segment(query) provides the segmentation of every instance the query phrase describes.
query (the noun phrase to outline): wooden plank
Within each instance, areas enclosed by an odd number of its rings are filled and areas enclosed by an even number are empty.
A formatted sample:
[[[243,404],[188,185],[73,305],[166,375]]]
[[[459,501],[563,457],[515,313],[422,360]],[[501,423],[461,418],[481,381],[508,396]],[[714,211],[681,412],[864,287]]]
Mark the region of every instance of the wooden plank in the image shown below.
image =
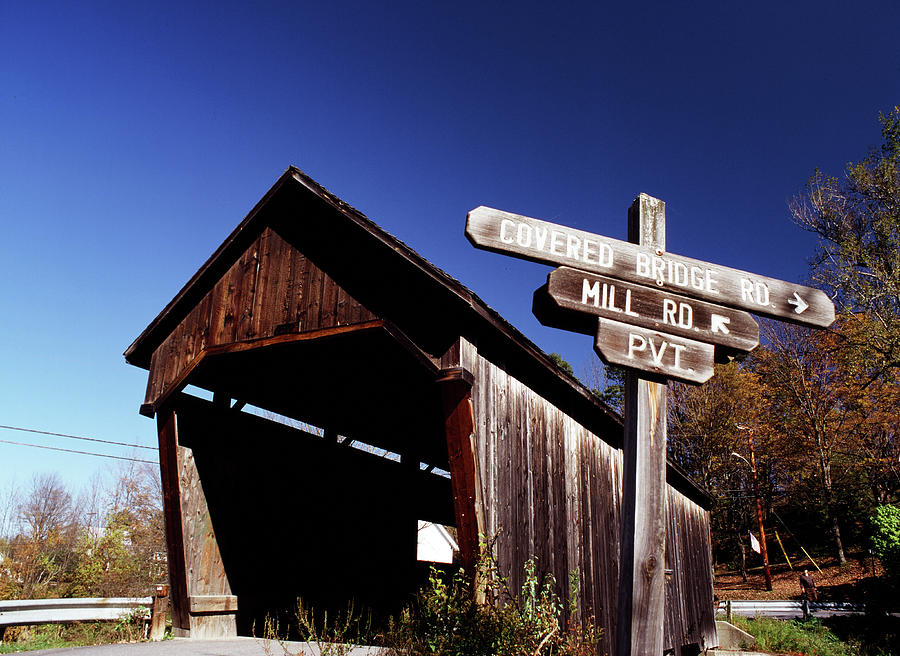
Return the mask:
[[[479,435],[480,441],[479,455],[484,465],[484,485],[486,505],[487,538],[491,539],[498,534],[501,528],[501,521],[499,517],[499,480],[497,458],[499,439],[497,423],[496,402],[498,395],[493,376],[494,367],[472,347],[472,358],[478,368],[476,388],[482,401],[478,417],[479,425],[484,427],[483,435]]]
[[[666,252],[663,247],[634,244],[540,220],[481,206],[468,213],[466,235],[474,246],[490,251],[547,264],[567,266],[639,284],[653,285],[699,299],[797,323],[825,327],[833,323],[835,316],[834,306],[829,297],[820,290]]]
[[[227,342],[226,333],[226,315],[229,302],[231,298],[231,278],[227,274],[219,279],[215,284],[209,293],[213,299],[211,304],[210,315],[210,329],[209,338],[210,344],[214,345]],[[229,317],[227,321],[232,321]]]
[[[337,317],[339,296],[340,287],[332,277],[326,273],[323,283],[323,296],[321,324],[324,328],[339,324]]]
[[[306,304],[306,322],[301,328],[301,330],[316,330],[323,327],[322,319],[324,284],[326,276],[322,269],[316,265],[311,261],[307,260],[308,278]]]
[[[526,447],[526,430],[525,421],[522,411],[522,392],[520,383],[514,377],[508,376],[508,395],[510,406],[509,454],[510,458],[510,536],[512,540],[513,552],[511,563],[516,573],[514,590],[519,590],[524,580],[522,566],[531,555],[528,541],[527,518],[527,510],[525,506],[525,490],[527,483],[527,473],[523,464]]]
[[[291,254],[291,266],[292,278],[291,299],[292,319],[297,331],[306,330],[308,322],[307,318],[309,301],[309,283],[310,271],[313,265],[300,251],[293,250]]]
[[[292,248],[279,234],[270,228],[266,228],[269,232],[268,239],[267,254],[264,260],[266,267],[264,293],[258,296],[260,325],[259,330],[260,336],[273,336],[277,327],[285,331],[288,324],[293,323],[290,317],[290,268],[291,260],[290,255]]]
[[[473,447],[472,437],[475,427],[471,396],[472,379],[463,375],[462,370],[442,372],[442,376],[438,379],[443,411],[457,532],[457,541],[460,547],[460,556],[463,567],[470,576],[474,576],[478,554],[479,536],[484,530],[483,522],[478,511],[478,492],[476,454]]]
[[[353,299],[343,287],[338,286],[335,307],[335,321],[336,325],[348,324],[353,322],[354,311],[358,312],[357,305]]]
[[[696,300],[664,290],[632,284],[562,266],[550,273],[546,287],[542,288],[553,303],[545,307],[549,312],[545,317],[537,316],[543,324],[593,335],[596,331],[596,316],[723,347],[735,352],[750,352],[759,345],[759,327],[749,313]]]
[[[168,569],[171,594],[173,627],[189,630],[187,577],[182,526],[180,489],[178,484],[177,439],[177,422],[175,412],[171,409],[167,409],[157,414],[160,463]]]
[[[213,614],[194,614],[190,615],[191,628],[189,632],[174,637],[189,637],[195,640],[217,639],[236,637],[237,633],[236,628],[236,616],[232,613],[228,613],[220,614],[217,613]]]
[[[552,511],[548,485],[551,470],[547,463],[548,436],[545,407],[540,398],[532,392],[529,395],[531,422],[533,434],[532,476],[534,477],[534,525],[536,548],[536,555],[542,567],[557,576],[551,543],[548,539],[552,532],[550,517]]]
[[[607,653],[614,653],[615,641],[617,630],[617,613],[618,585],[620,568],[622,455],[620,451],[602,442],[601,447],[605,455],[603,460],[607,467],[602,482],[606,493],[605,498],[607,502],[604,515],[601,546],[603,555],[601,563],[602,570],[594,575],[602,578],[603,583],[601,606],[594,609],[601,626],[608,628],[603,637],[604,649]]]
[[[665,594],[665,549],[666,529],[665,516],[666,386],[639,378],[637,374],[631,371],[626,374],[622,499],[621,560],[618,607],[616,653],[622,656],[643,656],[663,653]],[[663,202],[641,193],[629,210],[629,237],[647,247],[663,249],[665,242],[665,207]]]
[[[584,572],[592,572],[594,560],[594,517],[592,491],[592,451],[590,447],[587,432],[583,427],[577,425],[578,435],[578,448],[581,492],[582,538],[581,566],[575,571]],[[593,577],[582,580],[580,594],[582,603],[593,594]]]
[[[234,298],[232,307],[234,314],[234,332],[232,341],[237,341],[256,338],[252,328],[253,319],[252,315],[256,296],[262,246],[261,242],[263,235],[261,234],[245,252],[239,260],[239,268],[237,272],[237,291]]]
[[[190,614],[211,613],[235,613],[238,609],[238,598],[234,595],[226,595],[203,594],[199,595],[191,595],[189,600]]]
[[[692,384],[702,384],[711,378],[714,372],[714,346],[696,341],[599,317],[595,350],[606,363],[640,372],[646,376],[675,380]]]
[[[550,414],[549,419],[549,425],[551,432],[551,456],[553,464],[553,472],[552,487],[554,499],[554,528],[552,540],[554,551],[554,557],[557,563],[557,570],[567,573],[570,568],[569,554],[570,554],[567,532],[573,519],[570,513],[567,492],[567,481],[571,474],[566,456],[565,432],[564,428],[565,416],[559,408],[554,406],[548,408]]]
[[[270,228],[265,228],[258,240],[258,264],[255,278],[253,300],[250,306],[249,337],[256,338],[270,336],[272,328],[275,324],[270,323],[272,318],[269,308],[275,303],[273,279],[273,265],[277,265],[278,238]]]

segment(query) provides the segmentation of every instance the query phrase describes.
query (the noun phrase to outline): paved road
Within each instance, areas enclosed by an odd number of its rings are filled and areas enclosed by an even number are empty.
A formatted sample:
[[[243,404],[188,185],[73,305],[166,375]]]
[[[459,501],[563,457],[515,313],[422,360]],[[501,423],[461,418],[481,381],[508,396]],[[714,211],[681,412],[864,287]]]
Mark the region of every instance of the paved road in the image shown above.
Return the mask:
[[[39,655],[56,656],[322,656],[316,646],[307,643],[287,642],[282,645],[276,642],[250,638],[235,638],[226,640],[198,640],[180,639],[130,644],[119,644],[51,649],[26,652],[29,656]],[[325,655],[356,656],[377,656],[380,650],[372,648],[355,648],[348,652],[334,651],[332,646],[332,650],[326,650]]]
[[[284,643],[284,648],[276,642],[247,638],[237,638],[226,640],[198,640],[176,639],[153,643],[118,644],[54,649],[24,652],[30,656],[42,655],[53,656],[322,656],[321,652],[312,644],[294,642]],[[348,652],[326,650],[325,655],[344,656],[377,656],[379,650],[372,648],[355,648]],[[760,652],[715,650],[709,653],[720,656],[770,656]]]

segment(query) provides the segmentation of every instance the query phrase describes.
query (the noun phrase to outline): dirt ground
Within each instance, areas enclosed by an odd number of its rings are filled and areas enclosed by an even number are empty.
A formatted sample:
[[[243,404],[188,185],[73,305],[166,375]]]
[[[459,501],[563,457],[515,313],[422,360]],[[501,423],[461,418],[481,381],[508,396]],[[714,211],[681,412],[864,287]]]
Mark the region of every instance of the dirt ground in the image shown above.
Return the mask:
[[[750,569],[745,583],[739,571],[734,571],[722,566],[716,567],[714,586],[717,599],[801,599],[799,576],[803,569],[808,569],[816,584],[820,601],[851,601],[862,602],[874,595],[881,595],[883,568],[875,560],[875,579],[872,575],[873,569],[872,558],[862,555],[848,556],[847,563],[841,567],[834,558],[815,558],[821,572],[807,559],[796,561],[792,560],[793,570],[782,560],[775,563],[770,552],[770,568],[774,589],[770,592],[765,591],[765,581],[762,566]]]

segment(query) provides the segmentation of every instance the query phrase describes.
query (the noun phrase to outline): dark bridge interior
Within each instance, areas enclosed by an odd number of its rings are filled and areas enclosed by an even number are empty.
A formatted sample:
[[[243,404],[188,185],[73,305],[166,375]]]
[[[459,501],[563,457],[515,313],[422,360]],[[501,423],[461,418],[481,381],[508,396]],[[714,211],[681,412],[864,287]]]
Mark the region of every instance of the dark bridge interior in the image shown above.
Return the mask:
[[[434,471],[448,469],[440,400],[431,370],[381,326],[337,336],[259,347],[250,350],[208,355],[191,374],[190,383],[217,390],[213,403],[181,395],[177,403],[179,442],[192,451],[226,576],[238,601],[238,633],[259,635],[266,613],[286,619],[299,599],[318,612],[344,613],[352,601],[356,609],[371,609],[376,617],[397,612],[426,578],[428,565],[416,561],[417,519],[448,525],[455,524],[450,479]],[[266,418],[247,412],[243,402],[271,411]]]

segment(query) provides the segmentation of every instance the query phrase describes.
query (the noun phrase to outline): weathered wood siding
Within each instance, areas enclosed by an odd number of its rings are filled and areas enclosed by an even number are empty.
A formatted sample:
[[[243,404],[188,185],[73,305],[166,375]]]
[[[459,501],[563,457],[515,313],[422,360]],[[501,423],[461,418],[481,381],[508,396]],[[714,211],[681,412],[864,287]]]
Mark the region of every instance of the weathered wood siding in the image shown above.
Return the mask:
[[[512,591],[521,589],[523,563],[532,556],[537,560],[537,570],[554,574],[560,595],[568,605],[571,573],[578,572],[578,606],[581,619],[592,615],[605,632],[600,652],[614,653],[615,624],[618,588],[622,453],[498,366],[480,355],[476,346],[463,339],[459,351],[460,365],[474,374],[473,399],[477,455],[485,533],[496,537],[495,552],[501,575],[508,577]],[[678,648],[689,643],[714,642],[715,634],[704,633],[712,616],[712,591],[708,561],[709,545],[708,519],[704,510],[670,487],[669,492],[669,549],[675,562],[674,585],[668,586],[666,646]]]
[[[145,403],[152,403],[172,384],[201,351],[207,347],[273,336],[277,334],[303,332],[369,321],[376,317],[302,253],[271,228],[267,226],[238,259],[157,348],[152,357]]]
[[[673,573],[666,577],[666,628],[667,644],[681,645],[695,643],[711,646],[717,643],[714,613],[712,606],[714,596],[709,513],[701,507],[670,486],[667,497],[667,527],[666,568]]]

